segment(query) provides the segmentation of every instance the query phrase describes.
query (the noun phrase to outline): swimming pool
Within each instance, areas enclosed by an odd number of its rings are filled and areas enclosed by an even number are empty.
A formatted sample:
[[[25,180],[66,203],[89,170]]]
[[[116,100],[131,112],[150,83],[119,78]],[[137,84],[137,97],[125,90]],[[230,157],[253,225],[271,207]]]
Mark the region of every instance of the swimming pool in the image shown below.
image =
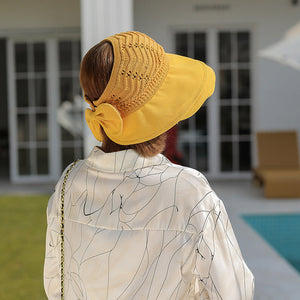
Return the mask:
[[[263,214],[261,215],[242,215],[243,219],[254,229],[283,257],[300,273],[300,214]]]

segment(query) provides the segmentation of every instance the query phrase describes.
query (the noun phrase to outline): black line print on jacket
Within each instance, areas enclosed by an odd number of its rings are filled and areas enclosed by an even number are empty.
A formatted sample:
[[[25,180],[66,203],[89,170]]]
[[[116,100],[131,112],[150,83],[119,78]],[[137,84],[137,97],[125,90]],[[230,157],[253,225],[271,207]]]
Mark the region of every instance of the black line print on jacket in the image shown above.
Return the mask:
[[[237,299],[250,299],[253,292],[252,276],[243,260],[223,204],[211,189],[204,176],[195,170],[171,164],[162,155],[160,161],[153,164],[127,150],[122,159],[114,157],[114,163],[109,168],[109,173],[82,162],[75,167],[69,178],[65,199],[65,287],[66,299],[235,299],[229,297],[238,294]],[[52,276],[47,275],[47,260],[60,264],[56,258],[59,252],[59,216],[50,216],[48,227],[48,238],[51,243],[48,250],[45,264],[46,290],[50,291],[59,277],[59,269],[53,268]],[[51,199],[57,206],[59,199],[59,190]],[[132,168],[127,167],[130,159]]]

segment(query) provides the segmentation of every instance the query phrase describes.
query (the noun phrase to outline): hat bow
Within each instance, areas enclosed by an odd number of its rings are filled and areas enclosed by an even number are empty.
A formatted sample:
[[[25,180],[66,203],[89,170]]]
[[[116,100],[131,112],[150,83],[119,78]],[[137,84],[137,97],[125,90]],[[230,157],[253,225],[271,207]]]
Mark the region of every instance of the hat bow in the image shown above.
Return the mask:
[[[93,108],[93,110],[90,109],[86,109],[85,116],[87,123],[93,134],[97,140],[102,141],[103,139],[100,126],[102,126],[104,130],[108,137],[113,136],[118,136],[122,134],[123,128],[123,121],[121,116],[119,112],[115,107],[108,103],[103,103],[98,106]]]

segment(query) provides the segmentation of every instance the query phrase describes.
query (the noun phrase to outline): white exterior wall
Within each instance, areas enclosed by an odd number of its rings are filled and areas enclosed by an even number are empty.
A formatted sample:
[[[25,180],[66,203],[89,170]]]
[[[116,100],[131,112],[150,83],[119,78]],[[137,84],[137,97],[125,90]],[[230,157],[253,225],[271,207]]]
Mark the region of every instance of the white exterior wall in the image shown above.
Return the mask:
[[[223,28],[248,28],[252,31],[253,89],[252,126],[253,132],[260,130],[272,130],[295,129],[300,133],[300,120],[299,116],[300,106],[300,73],[291,68],[257,56],[258,51],[278,41],[286,31],[300,20],[300,5],[292,5],[290,0],[198,0],[134,0],[133,10],[134,29],[142,31],[151,36],[164,46],[167,51],[173,52],[173,32],[177,29],[205,29],[210,27]],[[81,21],[80,0],[53,0],[49,1],[43,0],[0,0],[0,36],[5,37],[26,32],[32,33],[58,32],[70,29],[80,33]],[[196,5],[204,6],[227,5],[229,9],[221,10],[215,10],[209,9],[195,10]]]
[[[56,0],[25,0],[27,1],[19,0],[0,0],[0,31],[2,36],[7,32],[17,30],[15,31],[33,30],[33,31],[57,28],[80,28],[80,0],[62,0],[64,1]]]
[[[286,31],[300,21],[300,3],[296,6],[291,4],[291,1],[271,0],[229,0],[225,1],[193,0],[134,0],[134,21],[135,29],[147,33],[164,46],[167,51],[173,52],[172,33],[174,29],[205,29],[211,26],[219,28],[239,28],[248,27],[252,33],[253,87],[252,128],[253,132],[261,130],[275,130],[294,129],[300,132],[300,73],[291,68],[257,56],[258,51],[280,40]],[[195,5],[229,5],[227,10],[195,10]],[[256,158],[254,156],[254,165]]]

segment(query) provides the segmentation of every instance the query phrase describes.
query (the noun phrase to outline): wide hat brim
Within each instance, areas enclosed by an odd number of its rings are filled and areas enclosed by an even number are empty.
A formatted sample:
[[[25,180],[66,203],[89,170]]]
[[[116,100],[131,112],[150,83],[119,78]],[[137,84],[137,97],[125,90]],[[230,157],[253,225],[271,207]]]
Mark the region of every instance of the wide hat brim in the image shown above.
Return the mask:
[[[152,139],[167,131],[179,122],[190,117],[197,112],[209,96],[213,94],[215,86],[215,74],[213,70],[203,62],[186,57],[173,54],[167,54],[169,61],[169,69],[166,77],[152,98],[147,101],[142,107],[127,116],[123,117],[123,129],[121,134],[117,136],[110,136],[108,132],[106,133],[110,139],[119,144],[126,145],[141,143]]]

